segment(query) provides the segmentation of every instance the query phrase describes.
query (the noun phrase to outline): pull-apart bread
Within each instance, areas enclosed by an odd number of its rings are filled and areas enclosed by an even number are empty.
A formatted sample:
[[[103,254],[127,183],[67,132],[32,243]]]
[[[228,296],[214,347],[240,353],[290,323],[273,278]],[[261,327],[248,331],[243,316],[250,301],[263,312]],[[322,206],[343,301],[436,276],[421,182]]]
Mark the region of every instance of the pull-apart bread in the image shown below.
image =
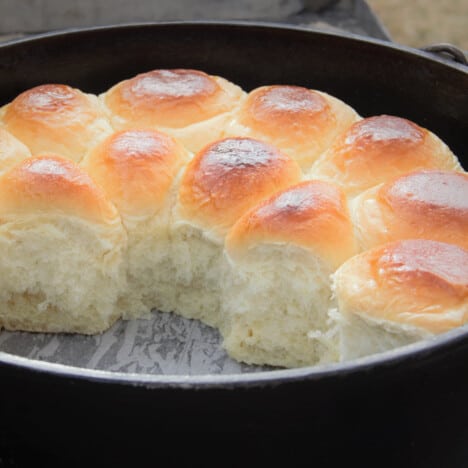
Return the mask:
[[[298,162],[303,170],[307,170],[312,164],[325,150],[329,148],[335,139],[354,122],[360,119],[357,113],[348,105],[336,98],[326,93],[297,86],[277,85],[273,86],[264,86],[251,91],[241,105],[234,113],[234,118],[230,123],[227,129],[227,133],[234,136],[242,135],[269,141]]]
[[[460,164],[447,145],[431,132],[406,119],[387,115],[381,115],[366,118],[351,125],[319,159],[310,170],[309,177],[324,179],[340,185],[351,198],[364,190],[408,172],[423,169],[461,170]]]
[[[27,146],[33,155],[44,153],[54,153],[73,160],[79,162],[87,151],[113,131],[105,114],[104,109],[95,95],[87,94],[69,86],[58,84],[47,84],[38,86],[23,92],[10,103],[0,110],[0,116],[4,128]]]
[[[334,285],[338,306],[336,314],[340,332],[341,359],[346,360],[390,349],[441,333],[465,324],[468,320],[468,251],[454,245],[430,240],[414,239],[385,244],[355,256],[343,264],[334,275]]]
[[[173,69],[171,70],[155,70],[140,74],[127,80],[122,81],[100,96],[107,109],[112,125],[116,130],[136,128],[149,128],[161,130],[177,138],[192,152],[198,151],[205,145],[223,136],[223,132],[233,110],[245,94],[240,87],[221,77],[209,75],[201,71],[184,69]]]
[[[53,155],[43,155],[24,160],[0,177],[0,325],[11,330],[93,333],[104,331],[120,316],[118,299],[125,284],[125,274],[123,260],[127,237],[116,208],[110,202],[101,188],[72,161]]]
[[[353,201],[353,217],[361,250],[366,250],[377,245],[396,240],[412,238],[431,239],[458,245],[468,250],[468,174],[460,172],[429,170],[407,173],[386,183],[372,188],[358,195]]]
[[[175,267],[175,281],[178,291],[177,303],[174,308],[178,313],[190,318],[198,318],[211,325],[218,325],[220,318],[219,314],[220,298],[220,276],[224,267],[224,239],[230,227],[249,209],[272,194],[299,181],[302,174],[296,162],[269,144],[249,138],[226,138],[208,145],[191,160],[183,174],[172,222],[172,254]]]
[[[176,181],[182,166],[186,164],[190,155],[184,147],[170,136],[154,130],[128,130],[114,133],[97,146],[86,156],[81,165],[104,190],[111,201],[117,207],[128,235],[127,263],[128,291],[125,295],[127,306],[126,317],[140,316],[155,308],[162,310],[170,310],[174,300],[167,296],[173,286],[169,273],[172,263],[169,232],[170,215],[176,196]]]
[[[224,288],[222,305],[226,322],[221,330],[225,339],[225,346],[231,356],[243,361],[261,364],[267,362],[275,365],[291,367],[336,360],[337,350],[332,335],[327,313],[331,305],[330,276],[343,262],[356,253],[355,241],[345,195],[337,186],[321,181],[307,181],[288,188],[274,195],[251,210],[238,220],[229,233],[226,243],[226,249],[231,265],[228,280],[230,284]]]
[[[447,145],[433,133],[404,118],[384,115],[363,118],[344,102],[325,92],[286,84],[259,86],[248,93],[227,79],[194,69],[151,70],[120,82],[98,96],[61,84],[46,84],[27,90],[0,109],[0,328],[40,332],[99,333],[109,328],[116,320],[146,317],[155,309],[197,319],[219,329],[227,353],[235,359],[252,364],[292,367],[343,360],[382,351],[434,335],[465,324],[468,314],[468,177]]]

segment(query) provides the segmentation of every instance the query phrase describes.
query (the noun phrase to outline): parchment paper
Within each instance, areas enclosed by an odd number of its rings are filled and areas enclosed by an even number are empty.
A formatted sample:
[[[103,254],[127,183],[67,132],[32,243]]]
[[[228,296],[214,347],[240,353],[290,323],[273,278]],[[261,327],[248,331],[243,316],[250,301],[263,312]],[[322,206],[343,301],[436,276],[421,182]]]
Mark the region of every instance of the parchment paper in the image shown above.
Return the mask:
[[[131,373],[181,375],[226,374],[261,371],[261,367],[245,365],[230,359],[222,347],[222,339],[218,331],[195,320],[189,320],[173,314],[154,311],[149,319],[126,321],[119,321],[113,327],[103,334],[94,336],[0,331],[0,351],[6,352],[24,357],[85,368]]]

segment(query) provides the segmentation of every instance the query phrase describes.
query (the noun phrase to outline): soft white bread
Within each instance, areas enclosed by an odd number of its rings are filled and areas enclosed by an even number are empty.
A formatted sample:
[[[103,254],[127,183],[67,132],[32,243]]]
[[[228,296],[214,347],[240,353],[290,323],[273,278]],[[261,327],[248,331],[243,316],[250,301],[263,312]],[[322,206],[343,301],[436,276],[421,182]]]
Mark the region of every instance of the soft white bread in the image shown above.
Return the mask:
[[[209,75],[201,71],[188,69],[163,69],[150,71],[118,83],[100,97],[107,108],[113,127],[117,130],[133,128],[149,128],[158,129],[177,138],[192,152],[198,152],[204,145],[221,138],[232,111],[245,94],[240,87],[221,77]]]
[[[337,186],[321,181],[308,181],[283,190],[255,207],[237,221],[226,238],[226,251],[230,261],[230,269],[224,284],[222,305],[224,321],[221,331],[224,337],[224,345],[230,355],[236,359],[249,363],[291,367],[310,365],[337,359],[338,345],[328,324],[328,310],[331,305],[330,276],[340,264],[356,253],[356,247],[345,195]]]
[[[118,296],[124,285],[122,254],[126,244],[126,235],[116,209],[109,201],[102,190],[73,162],[57,156],[45,155],[24,160],[0,177],[0,295],[0,326],[10,330],[93,333],[107,329],[120,315],[117,305]]]
[[[354,122],[360,118],[352,108],[338,99],[325,93],[297,86],[275,85],[261,87],[251,91],[235,113],[234,118],[227,129],[227,134],[252,137],[267,141],[276,146],[299,163],[302,169],[307,169],[325,150],[329,148],[334,140]]]
[[[362,119],[350,106],[325,93],[297,86],[263,86],[248,93],[224,78],[189,69],[152,70],[119,83],[98,97],[61,84],[47,84],[27,90],[0,110],[0,328],[29,331],[95,333],[105,330],[118,318],[141,317],[154,308],[197,319],[220,329],[227,351],[233,358],[254,364],[294,367],[358,357],[423,338],[465,323],[468,316],[468,205],[467,176],[448,147],[429,131],[405,119],[384,115]],[[383,247],[352,257],[361,249],[384,243]],[[414,238],[389,245],[387,240]]]
[[[0,128],[0,175],[10,168],[24,159],[30,157],[31,154],[28,148],[16,138],[3,128]]]
[[[385,244],[355,256],[343,264],[334,275],[334,287],[338,304],[337,322],[340,331],[341,355],[343,360],[354,358],[383,351],[441,333],[462,325],[468,321],[468,251],[451,244],[419,239],[412,239]]]
[[[189,160],[189,154],[183,146],[171,137],[155,130],[130,130],[117,132],[106,139],[86,156],[81,165],[103,189],[119,211],[128,235],[127,266],[128,290],[123,293],[127,304],[126,317],[143,315],[154,307],[160,310],[171,310],[174,300],[167,290],[173,290],[171,280],[173,276],[170,251],[169,222],[171,210],[175,200],[175,182],[180,169]]]
[[[429,131],[406,119],[393,116],[382,115],[367,118],[355,123],[339,137],[330,149],[315,163],[310,172],[310,177],[324,179],[342,186],[349,196],[354,196],[360,192],[407,172],[423,169],[462,170],[458,161],[446,144],[435,135]]]
[[[352,205],[352,214],[361,250],[366,250],[377,245],[400,239],[417,238],[436,240],[453,244],[468,249],[468,174],[460,172],[425,170],[405,174],[385,183],[367,190],[355,198]]]
[[[55,153],[75,161],[79,162],[87,151],[105,137],[112,132],[111,126],[97,97],[91,94],[86,94],[77,89],[61,84],[48,84],[32,88],[20,94],[10,103],[3,107],[0,113],[3,126],[11,133],[28,147],[33,155],[45,152]]]
[[[206,147],[196,155],[188,165],[182,176],[177,203],[172,222],[172,255],[177,276],[174,282],[179,292],[175,309],[178,313],[191,318],[198,318],[211,325],[217,325],[219,316],[220,277],[224,262],[223,255],[224,236],[232,225],[250,208],[273,193],[299,181],[302,174],[296,162],[269,144],[246,138],[230,138],[217,141]]]

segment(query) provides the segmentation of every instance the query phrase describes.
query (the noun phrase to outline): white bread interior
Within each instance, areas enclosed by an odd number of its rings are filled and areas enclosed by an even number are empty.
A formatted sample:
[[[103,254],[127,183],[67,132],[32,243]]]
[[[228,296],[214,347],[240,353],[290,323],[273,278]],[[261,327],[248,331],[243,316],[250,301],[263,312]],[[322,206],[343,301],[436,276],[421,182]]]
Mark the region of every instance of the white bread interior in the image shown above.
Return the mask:
[[[346,361],[387,351],[419,341],[433,336],[432,334],[425,331],[409,325],[396,325],[384,320],[376,320],[365,315],[359,311],[355,311],[345,316],[342,314],[338,315],[336,309],[331,311],[331,316],[336,320],[337,340],[339,344],[338,356],[341,361]]]
[[[321,181],[306,181],[280,191],[255,207],[238,220],[229,233],[226,242],[226,250],[231,266],[224,284],[222,305],[225,324],[221,330],[227,351],[237,359],[251,363],[295,367],[333,361],[337,359],[337,342],[327,312],[333,305],[330,284],[330,276],[341,263],[356,253],[353,229],[344,193],[337,187]]]
[[[101,332],[110,327],[120,316],[121,312],[118,302],[121,292],[125,287],[125,272],[123,258],[127,238],[117,211],[106,199],[98,187],[93,187],[91,181],[70,162],[54,156],[28,159],[14,167],[0,178],[0,252],[0,326],[10,330],[81,333],[90,334]],[[19,197],[14,193],[22,189],[26,195]],[[35,170],[47,172],[39,175]]]
[[[103,189],[120,212],[124,226],[128,236],[128,247],[125,254],[128,288],[122,292],[122,302],[125,306],[124,318],[133,318],[148,315],[151,309],[170,310],[175,301],[169,292],[173,281],[170,273],[173,269],[171,259],[170,220],[177,193],[178,182],[182,168],[191,156],[181,144],[166,134],[153,130],[129,130],[114,133],[90,151],[80,164]]]
[[[213,327],[220,327],[220,306],[221,286],[220,279],[225,266],[223,243],[223,237],[211,235],[203,229],[184,220],[176,217],[172,221],[170,254],[171,258],[171,273],[166,276],[171,280],[166,282],[163,296],[167,295],[171,298],[172,306],[161,310],[171,310],[187,318],[198,319]]]
[[[299,180],[302,174],[299,167],[293,160],[266,143],[256,140],[244,138],[228,138],[215,141],[196,154],[183,172],[171,223],[171,256],[175,266],[173,283],[177,291],[173,310],[187,318],[197,318],[212,326],[218,326],[221,290],[220,278],[226,267],[224,256],[224,238],[232,224],[248,209],[263,199],[281,188]]]
[[[251,364],[266,364],[284,367],[298,367],[336,361],[338,357],[338,344],[329,327],[327,310],[332,307],[329,277],[332,272],[327,264],[309,251],[298,246],[279,244],[277,245],[261,245],[249,251],[248,258],[244,260],[233,262],[224,280],[224,287],[222,293],[222,325],[223,345],[233,358]]]

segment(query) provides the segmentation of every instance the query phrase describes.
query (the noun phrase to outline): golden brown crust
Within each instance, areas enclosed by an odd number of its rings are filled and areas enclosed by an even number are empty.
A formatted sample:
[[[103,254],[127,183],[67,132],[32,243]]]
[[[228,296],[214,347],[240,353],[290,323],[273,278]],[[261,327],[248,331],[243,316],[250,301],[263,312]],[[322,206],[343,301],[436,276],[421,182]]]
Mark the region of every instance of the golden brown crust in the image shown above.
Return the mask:
[[[364,250],[376,245],[395,240],[409,238],[419,238],[436,240],[455,244],[468,249],[468,174],[459,172],[428,170],[423,170],[406,174],[365,192],[356,198],[354,208],[354,218],[361,235],[361,245]]]
[[[61,120],[64,116],[73,115],[76,109],[86,104],[86,99],[85,95],[74,89],[66,85],[56,84],[47,84],[32,88],[18,95],[11,105],[7,114],[14,114],[25,119],[36,120],[40,121],[44,119],[57,120]]]
[[[47,84],[32,88],[22,93],[6,106],[3,117],[3,123],[6,129],[28,146],[33,155],[43,152],[54,152],[78,162],[90,146],[96,143],[103,134],[111,132],[110,126],[95,96],[85,94],[77,89],[61,84]]]
[[[387,244],[367,251],[352,258],[340,267],[335,276],[336,289],[340,308],[343,312],[353,313],[376,320],[417,327],[433,333],[440,333],[468,322],[468,251],[451,244],[419,239],[411,239]]]
[[[324,177],[341,185],[351,196],[359,192],[407,172],[420,169],[431,168],[446,170],[461,170],[456,158],[445,144],[429,131],[406,119],[387,115],[381,115],[367,118],[353,124],[335,143],[330,149],[316,164],[311,171],[312,176]]]
[[[260,87],[251,92],[238,111],[230,132],[267,140],[298,161],[302,167],[309,167],[315,159],[329,147],[338,134],[354,122],[359,116],[347,105],[335,98],[324,93],[297,86],[274,85]]]
[[[152,215],[156,213],[164,202],[175,177],[182,166],[188,159],[188,153],[182,146],[171,137],[163,133],[153,130],[129,130],[114,133],[93,150],[82,162],[82,166],[105,191],[111,200],[118,208],[120,212],[128,216],[137,216]]]
[[[237,100],[242,93],[240,89],[222,78],[211,76],[201,71],[186,69],[180,69],[166,70],[162,69],[140,74],[131,79],[120,82],[109,90],[104,96],[104,101],[110,112],[123,121],[115,127],[128,128],[138,126],[148,128],[179,128],[208,119],[222,113],[229,111],[237,104]]]
[[[464,173],[430,170],[426,170],[403,175],[392,182],[384,185],[379,191],[379,197],[383,200],[395,211],[399,211],[408,217],[417,217],[417,221],[432,219],[441,217],[446,221],[454,219],[468,227],[468,174]]]
[[[109,201],[101,188],[94,184],[90,177],[71,161],[55,155],[43,155],[24,160],[3,175],[0,179],[0,221],[13,216],[17,219],[22,216],[32,215],[39,216],[46,213],[59,213],[64,215],[80,217],[98,223],[104,223],[111,222],[118,218],[117,210]]]
[[[331,184],[320,181],[307,181],[281,191],[255,207],[241,217],[235,224],[226,238],[226,249],[231,255],[240,250],[245,252],[251,247],[261,243],[285,243],[301,246],[312,250],[332,265],[334,270],[345,260],[356,253],[352,224],[349,215],[346,198],[342,190]]]
[[[197,154],[185,170],[180,187],[179,198],[182,216],[202,225],[206,228],[224,232],[247,210],[264,198],[279,190],[299,181],[301,173],[297,163],[267,143],[248,138],[227,138],[210,144]]]
[[[298,86],[277,86],[265,86],[252,91],[244,103],[239,119],[242,124],[246,125],[271,137],[277,136],[278,127],[289,131],[306,134],[309,129],[320,128],[328,122],[334,125],[336,120],[332,114],[330,106],[324,97],[317,92]],[[301,128],[298,128],[298,121],[301,121]]]
[[[367,150],[376,151],[380,146],[387,151],[398,153],[403,150],[408,150],[417,146],[422,143],[427,132],[409,120],[386,115],[370,117],[352,126],[347,133],[344,139],[346,145],[356,146],[358,150]]]
[[[432,241],[416,240],[412,239],[391,244],[381,248],[369,255],[369,259],[373,272],[379,283],[399,282],[403,283],[407,279],[430,289],[439,285],[442,290],[449,290],[455,294],[462,296],[468,294],[468,252],[450,244]]]

